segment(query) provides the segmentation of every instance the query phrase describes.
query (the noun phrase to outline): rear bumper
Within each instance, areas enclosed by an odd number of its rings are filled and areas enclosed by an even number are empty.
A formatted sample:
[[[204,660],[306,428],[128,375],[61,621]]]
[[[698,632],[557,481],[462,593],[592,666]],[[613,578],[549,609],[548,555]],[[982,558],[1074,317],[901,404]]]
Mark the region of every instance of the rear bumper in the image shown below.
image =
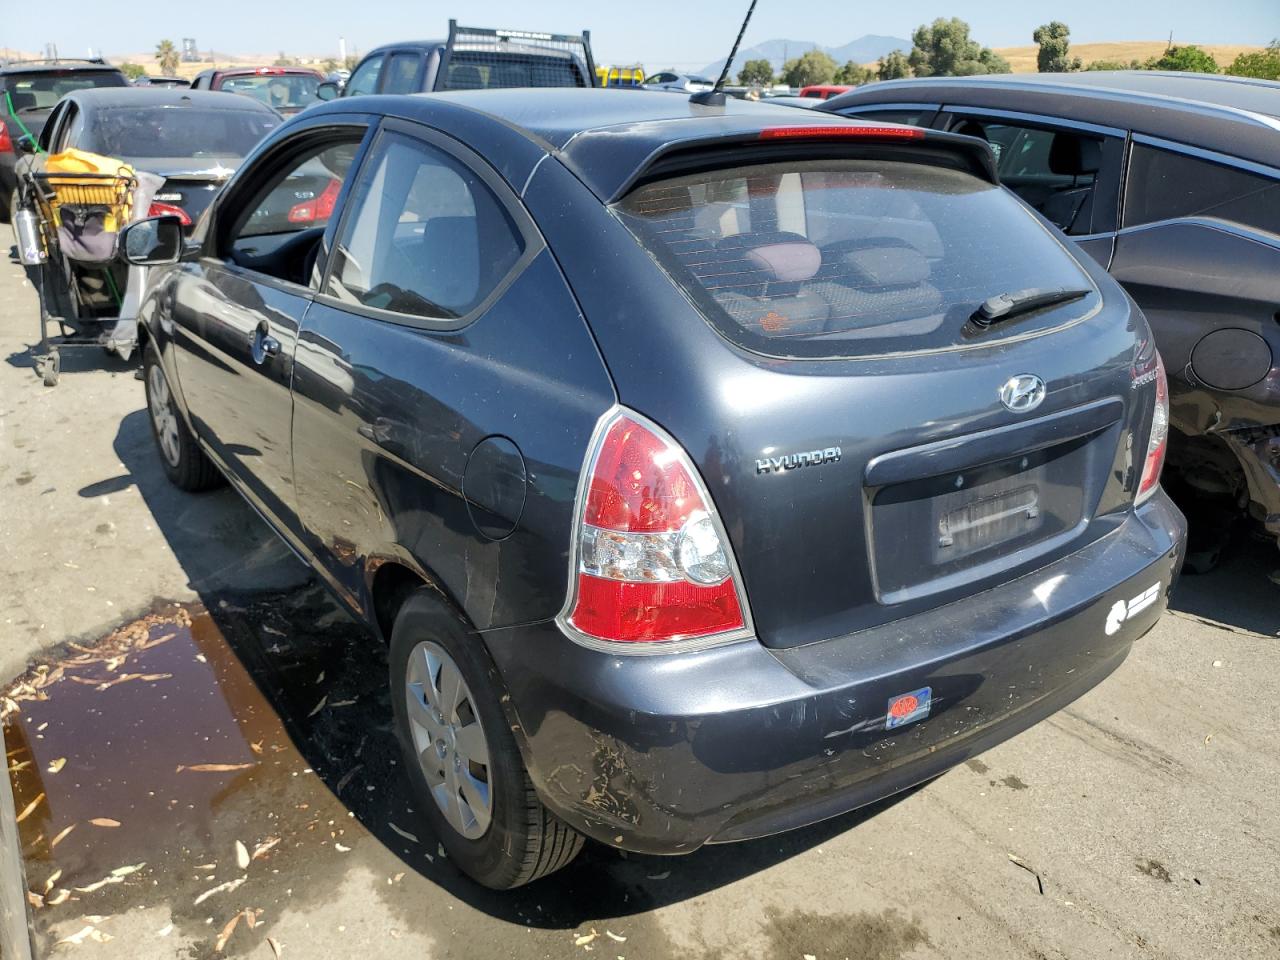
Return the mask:
[[[1094,686],[1122,662],[1131,645],[1159,619],[1181,563],[1186,521],[1161,491],[1112,534],[1034,574],[908,620],[799,648],[771,650],[757,643],[740,643],[697,653],[619,657],[579,647],[548,623],[491,631],[484,636],[511,693],[511,705],[532,778],[544,802],[571,825],[597,840],[644,853],[681,853],[708,843],[758,837],[812,823],[871,803],[922,782],[1044,719]],[[929,715],[893,730],[885,729],[890,698],[928,687],[933,692]]]

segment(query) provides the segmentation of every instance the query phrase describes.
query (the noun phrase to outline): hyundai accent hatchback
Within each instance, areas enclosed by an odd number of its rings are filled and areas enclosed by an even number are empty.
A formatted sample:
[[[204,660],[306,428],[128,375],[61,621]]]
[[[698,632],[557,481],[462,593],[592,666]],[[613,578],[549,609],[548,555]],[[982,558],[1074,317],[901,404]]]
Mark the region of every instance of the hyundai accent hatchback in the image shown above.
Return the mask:
[[[565,865],[587,837],[628,850],[668,854],[775,833],[836,815],[920,783],[1050,715],[1106,677],[1161,614],[1180,563],[1185,523],[1158,486],[1168,420],[1164,372],[1141,314],[1108,275],[997,184],[988,146],[967,137],[736,102],[706,108],[668,94],[579,90],[370,97],[313,108],[271,134],[221,193],[186,246],[172,220],[130,226],[124,243],[135,263],[169,263],[145,301],[145,386],[158,449],[169,478],[190,491],[226,478],[388,647],[394,720],[419,808],[459,867],[489,887],[513,888]],[[330,170],[333,200],[296,225],[254,218],[301,168]]]

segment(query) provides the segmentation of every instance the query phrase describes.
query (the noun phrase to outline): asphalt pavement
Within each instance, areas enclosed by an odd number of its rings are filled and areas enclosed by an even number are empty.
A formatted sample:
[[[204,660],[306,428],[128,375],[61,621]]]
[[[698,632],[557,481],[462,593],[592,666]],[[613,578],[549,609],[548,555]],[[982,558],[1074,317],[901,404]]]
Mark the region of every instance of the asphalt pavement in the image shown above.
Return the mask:
[[[411,809],[395,770],[382,650],[329,600],[304,569],[230,490],[192,497],[167,486],[153,449],[134,367],[94,349],[64,356],[60,385],[46,389],[33,372],[28,348],[37,340],[36,298],[20,267],[4,258],[0,271],[0,678],[13,700],[4,726],[38,956],[173,957],[602,958],[893,960],[900,958],[1280,958],[1280,587],[1269,580],[1280,554],[1242,531],[1217,571],[1181,580],[1172,609],[1109,680],[1050,720],[894,801],[784,836],[663,859],[590,848],[566,871],[511,895],[481,891],[458,873]]]

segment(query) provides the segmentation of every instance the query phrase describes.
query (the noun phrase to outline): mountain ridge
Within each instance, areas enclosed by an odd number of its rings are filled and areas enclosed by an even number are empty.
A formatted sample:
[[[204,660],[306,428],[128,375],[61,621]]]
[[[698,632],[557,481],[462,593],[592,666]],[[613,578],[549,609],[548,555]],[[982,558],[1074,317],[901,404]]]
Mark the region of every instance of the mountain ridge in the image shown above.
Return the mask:
[[[868,34],[838,46],[821,45],[815,41],[800,41],[783,38],[773,38],[739,50],[734,60],[732,75],[735,76],[745,62],[752,59],[768,59],[775,73],[780,73],[786,60],[795,58],[815,49],[828,53],[840,65],[851,60],[858,63],[870,63],[896,49],[906,52],[911,49],[911,41],[905,38]],[[713,79],[718,76],[726,60],[721,58],[703,67],[700,73]]]

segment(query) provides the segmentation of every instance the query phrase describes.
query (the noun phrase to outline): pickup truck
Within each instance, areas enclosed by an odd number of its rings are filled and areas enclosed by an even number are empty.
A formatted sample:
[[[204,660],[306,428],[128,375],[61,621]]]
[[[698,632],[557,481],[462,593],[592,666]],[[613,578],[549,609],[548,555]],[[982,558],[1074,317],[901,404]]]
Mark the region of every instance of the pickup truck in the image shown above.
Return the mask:
[[[359,62],[344,87],[330,80],[319,85],[317,96],[322,100],[373,94],[403,94],[449,90],[525,87],[593,87],[599,85],[590,46],[589,30],[576,35],[459,26],[450,19],[448,39],[400,42],[373,49]]]

